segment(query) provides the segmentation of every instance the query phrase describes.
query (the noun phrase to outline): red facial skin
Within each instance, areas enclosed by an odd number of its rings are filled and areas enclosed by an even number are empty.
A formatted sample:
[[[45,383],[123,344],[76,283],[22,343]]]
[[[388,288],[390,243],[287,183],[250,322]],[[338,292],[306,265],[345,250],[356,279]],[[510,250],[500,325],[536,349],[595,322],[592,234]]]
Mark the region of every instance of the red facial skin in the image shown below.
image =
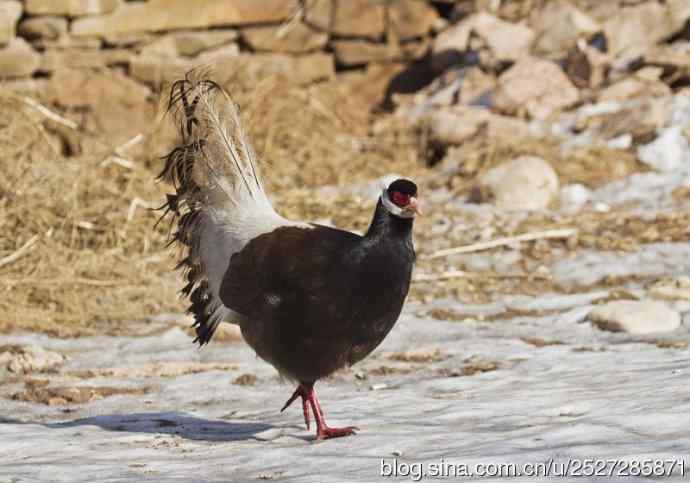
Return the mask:
[[[391,194],[391,201],[396,205],[402,208],[406,207],[410,201],[410,195],[408,195],[398,191],[393,191]]]
[[[397,206],[404,209],[410,209],[418,215],[422,215],[422,210],[418,199],[407,194],[398,191],[394,191],[390,193],[390,198],[393,203]]]

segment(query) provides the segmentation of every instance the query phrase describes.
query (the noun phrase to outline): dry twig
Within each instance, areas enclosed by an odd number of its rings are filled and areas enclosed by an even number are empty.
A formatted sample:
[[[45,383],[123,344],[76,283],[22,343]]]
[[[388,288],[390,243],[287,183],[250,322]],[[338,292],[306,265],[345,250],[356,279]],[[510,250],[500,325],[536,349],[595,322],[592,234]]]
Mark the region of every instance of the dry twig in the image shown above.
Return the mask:
[[[135,163],[127,158],[126,151],[132,147],[140,143],[144,140],[144,135],[140,133],[127,141],[121,145],[116,147],[112,152],[112,154],[105,158],[100,164],[101,168],[107,166],[110,164],[116,164],[127,169],[134,169]]]
[[[78,130],[79,125],[75,122],[65,118],[54,112],[49,109],[30,97],[26,96],[22,98],[23,102],[36,110],[48,118],[73,130]]]
[[[439,274],[418,274],[413,277],[413,282],[427,282],[447,280],[461,278],[513,278],[536,279],[545,279],[549,278],[548,274],[538,273],[508,273],[486,272],[469,272],[456,270],[440,272]]]
[[[151,209],[155,207],[155,205],[147,202],[140,198],[134,197],[131,202],[128,209],[127,220],[128,223],[134,219],[135,214],[138,207],[142,207],[147,209]]]
[[[30,251],[34,244],[38,241],[39,237],[38,235],[34,235],[23,245],[17,250],[13,253],[1,259],[0,260],[0,267],[11,264],[12,263],[20,258]]]
[[[122,157],[126,157],[125,153],[132,147],[142,142],[145,138],[143,134],[140,133],[135,136],[116,148],[114,151],[118,156]]]
[[[515,236],[496,239],[486,242],[482,242],[464,246],[440,250],[424,257],[426,259],[431,259],[445,257],[451,255],[481,251],[492,248],[509,245],[520,242],[531,241],[542,239],[569,238],[577,233],[577,229],[571,228],[550,230],[540,232],[528,233]]]
[[[2,279],[1,281],[7,285],[58,285],[87,285],[101,287],[101,286],[106,287],[122,285],[123,286],[128,285],[126,281],[104,280],[99,280],[84,278],[64,278],[48,279],[27,278],[23,279]]]

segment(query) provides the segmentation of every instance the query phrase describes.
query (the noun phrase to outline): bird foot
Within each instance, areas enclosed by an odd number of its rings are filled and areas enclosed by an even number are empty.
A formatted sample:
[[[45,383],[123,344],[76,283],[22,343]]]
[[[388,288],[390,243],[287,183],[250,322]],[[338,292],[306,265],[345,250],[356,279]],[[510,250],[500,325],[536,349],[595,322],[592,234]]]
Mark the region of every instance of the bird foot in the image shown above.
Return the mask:
[[[341,437],[345,436],[354,435],[359,428],[352,426],[337,428],[333,428],[326,426],[317,429],[316,440],[322,440]]]
[[[313,383],[301,383],[290,397],[281,410],[281,412],[288,408],[298,397],[302,399],[302,406],[304,418],[307,429],[310,429],[310,408],[313,413],[317,428],[316,440],[322,440],[341,437],[350,435],[354,435],[359,428],[352,426],[337,428],[331,428],[326,424],[321,407],[313,387]]]

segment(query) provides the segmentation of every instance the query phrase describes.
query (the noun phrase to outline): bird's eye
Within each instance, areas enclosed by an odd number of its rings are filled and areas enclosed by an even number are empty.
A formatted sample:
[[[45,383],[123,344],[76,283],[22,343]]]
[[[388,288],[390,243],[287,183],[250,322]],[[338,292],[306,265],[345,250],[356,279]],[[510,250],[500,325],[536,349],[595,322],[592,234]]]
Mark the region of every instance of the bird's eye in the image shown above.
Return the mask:
[[[410,196],[404,193],[397,191],[393,191],[391,194],[391,201],[396,205],[399,207],[404,207],[408,205],[409,204]]]

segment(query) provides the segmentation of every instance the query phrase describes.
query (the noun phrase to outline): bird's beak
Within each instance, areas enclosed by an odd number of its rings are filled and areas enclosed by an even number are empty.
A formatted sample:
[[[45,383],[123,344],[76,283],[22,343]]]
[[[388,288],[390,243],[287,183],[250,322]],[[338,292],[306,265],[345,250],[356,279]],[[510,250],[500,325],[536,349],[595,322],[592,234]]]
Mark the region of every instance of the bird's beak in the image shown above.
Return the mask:
[[[423,214],[419,200],[415,197],[411,197],[409,200],[409,204],[408,204],[407,208],[412,211],[417,215],[422,216]]]

